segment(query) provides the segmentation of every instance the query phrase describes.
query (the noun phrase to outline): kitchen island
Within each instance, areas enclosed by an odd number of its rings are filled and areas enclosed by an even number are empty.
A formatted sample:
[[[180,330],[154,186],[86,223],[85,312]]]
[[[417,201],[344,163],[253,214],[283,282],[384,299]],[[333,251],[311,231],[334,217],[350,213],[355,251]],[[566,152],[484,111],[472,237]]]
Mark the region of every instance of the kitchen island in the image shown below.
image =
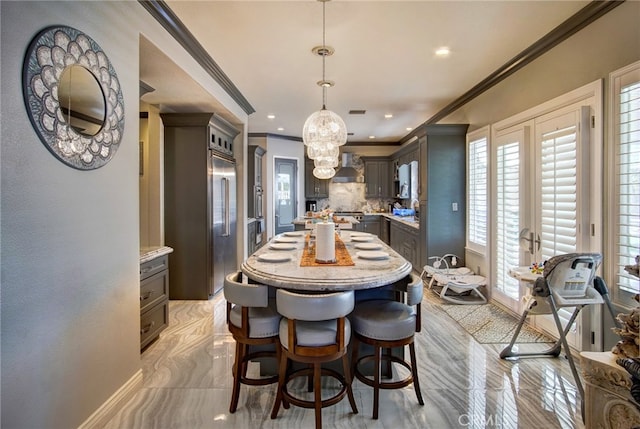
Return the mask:
[[[342,241],[354,265],[323,264],[315,266],[301,266],[301,261],[307,248],[306,244],[309,237],[309,232],[297,231],[275,237],[269,243],[247,258],[242,265],[242,272],[254,281],[275,287],[307,291],[328,291],[359,290],[377,288],[399,281],[411,273],[412,264],[373,234],[358,233],[346,231],[342,231],[336,241]],[[374,245],[379,248],[373,252],[381,252],[378,260],[375,254],[367,253],[373,250],[360,249]],[[288,242],[290,246],[277,246]],[[278,250],[278,248],[287,248],[290,250]]]

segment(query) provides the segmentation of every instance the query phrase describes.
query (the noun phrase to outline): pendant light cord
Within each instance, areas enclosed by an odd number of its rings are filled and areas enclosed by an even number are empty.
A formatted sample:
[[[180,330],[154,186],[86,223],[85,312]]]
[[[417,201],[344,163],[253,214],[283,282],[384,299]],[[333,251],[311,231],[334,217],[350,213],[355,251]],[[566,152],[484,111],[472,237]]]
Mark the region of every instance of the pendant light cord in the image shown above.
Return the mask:
[[[326,1],[321,0],[323,7],[323,31],[322,38],[323,36],[322,47],[322,81],[325,82],[325,58],[327,54],[325,38],[326,33],[325,14]],[[323,84],[322,86],[323,100],[322,110],[326,110],[326,86]]]

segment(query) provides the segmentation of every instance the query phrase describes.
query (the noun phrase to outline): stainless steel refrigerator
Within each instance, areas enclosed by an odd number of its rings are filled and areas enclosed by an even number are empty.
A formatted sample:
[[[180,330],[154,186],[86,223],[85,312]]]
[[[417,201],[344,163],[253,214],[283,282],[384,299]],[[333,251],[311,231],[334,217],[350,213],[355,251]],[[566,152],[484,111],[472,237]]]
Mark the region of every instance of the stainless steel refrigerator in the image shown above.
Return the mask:
[[[236,164],[212,154],[211,159],[211,185],[212,199],[211,222],[211,253],[213,262],[209,293],[214,294],[222,288],[225,276],[236,269],[236,260],[237,244],[236,229],[237,221]]]
[[[197,300],[206,299],[222,289],[225,275],[237,269],[236,166],[233,156],[233,138],[238,133],[222,119],[210,114],[161,114],[165,129],[164,153],[165,243],[174,249],[169,262],[169,299],[182,299]]]

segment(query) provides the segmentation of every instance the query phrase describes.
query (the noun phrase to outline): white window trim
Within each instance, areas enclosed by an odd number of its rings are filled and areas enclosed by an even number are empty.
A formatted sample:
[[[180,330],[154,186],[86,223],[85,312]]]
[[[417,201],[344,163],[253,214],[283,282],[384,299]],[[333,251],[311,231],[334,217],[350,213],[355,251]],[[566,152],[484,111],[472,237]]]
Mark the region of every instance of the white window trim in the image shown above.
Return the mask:
[[[487,216],[487,223],[486,227],[487,231],[486,238],[486,243],[484,246],[478,243],[470,242],[468,233],[469,223],[469,210],[467,210],[466,227],[467,231],[466,238],[466,250],[471,251],[481,256],[487,257],[490,243],[491,233],[491,211],[490,174],[491,170],[490,161],[491,135],[491,127],[488,125],[467,134],[466,139],[466,143],[467,149],[466,153],[467,173],[468,178],[469,165],[468,167],[469,157],[469,150],[468,150],[470,143],[482,139],[486,139],[487,151],[487,159],[486,178],[487,182],[486,186],[487,202],[486,212]],[[467,189],[467,207],[470,207],[469,202],[469,192]]]
[[[632,299],[632,294],[624,291],[619,291],[616,286],[617,260],[616,254],[617,228],[617,201],[618,191],[616,187],[616,176],[617,172],[616,165],[617,145],[618,141],[617,132],[618,119],[615,114],[618,110],[618,99],[617,87],[619,79],[628,74],[640,69],[640,60],[610,73],[608,85],[609,92],[608,103],[608,145],[606,155],[606,181],[605,186],[607,191],[604,197],[604,203],[607,208],[607,224],[608,232],[606,246],[605,271],[605,280],[608,286],[612,300],[615,304],[629,310],[637,305]]]

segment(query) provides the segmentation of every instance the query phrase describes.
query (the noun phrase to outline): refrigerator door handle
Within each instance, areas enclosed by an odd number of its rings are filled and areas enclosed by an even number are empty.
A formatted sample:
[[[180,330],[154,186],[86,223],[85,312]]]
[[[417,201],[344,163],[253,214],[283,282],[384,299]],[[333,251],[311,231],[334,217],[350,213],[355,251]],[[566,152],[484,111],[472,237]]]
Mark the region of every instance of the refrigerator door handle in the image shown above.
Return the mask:
[[[224,225],[222,237],[226,237],[230,236],[230,209],[229,205],[230,199],[230,184],[228,178],[223,178],[222,181],[224,199],[223,200],[223,211]]]

